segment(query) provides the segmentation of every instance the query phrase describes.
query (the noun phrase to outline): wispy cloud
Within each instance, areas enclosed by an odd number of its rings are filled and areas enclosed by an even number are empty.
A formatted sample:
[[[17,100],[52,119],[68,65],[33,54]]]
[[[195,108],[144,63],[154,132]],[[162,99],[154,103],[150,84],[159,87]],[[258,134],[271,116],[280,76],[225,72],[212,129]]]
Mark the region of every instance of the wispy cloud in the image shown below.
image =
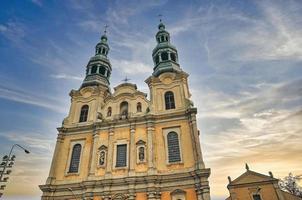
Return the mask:
[[[0,85],[0,98],[6,99],[12,101],[28,104],[35,106],[46,108],[56,112],[62,113],[66,112],[62,103],[58,102],[57,100],[51,99],[45,96],[38,96],[38,95],[12,88],[7,87],[2,85]]]
[[[54,74],[50,75],[51,78],[58,79],[70,80],[83,81],[84,77],[76,76],[69,75],[65,74]]]

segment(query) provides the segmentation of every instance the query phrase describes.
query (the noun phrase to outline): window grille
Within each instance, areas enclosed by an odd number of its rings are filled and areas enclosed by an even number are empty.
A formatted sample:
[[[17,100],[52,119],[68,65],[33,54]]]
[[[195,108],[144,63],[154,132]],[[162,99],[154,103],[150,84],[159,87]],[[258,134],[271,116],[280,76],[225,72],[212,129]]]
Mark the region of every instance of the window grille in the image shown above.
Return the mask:
[[[116,158],[116,167],[125,167],[127,164],[127,145],[125,144],[121,144],[123,145],[117,145]]]
[[[178,136],[178,134],[174,132],[169,132],[167,136],[168,152],[168,157],[169,163],[178,162],[180,162],[181,161],[180,152]]]
[[[169,91],[165,93],[165,104],[166,110],[171,109],[175,109],[175,105],[174,96],[173,92]]]
[[[74,145],[72,152],[70,164],[69,169],[69,173],[77,173],[79,168],[80,161],[81,151],[81,145],[79,144],[75,144],[77,145]]]

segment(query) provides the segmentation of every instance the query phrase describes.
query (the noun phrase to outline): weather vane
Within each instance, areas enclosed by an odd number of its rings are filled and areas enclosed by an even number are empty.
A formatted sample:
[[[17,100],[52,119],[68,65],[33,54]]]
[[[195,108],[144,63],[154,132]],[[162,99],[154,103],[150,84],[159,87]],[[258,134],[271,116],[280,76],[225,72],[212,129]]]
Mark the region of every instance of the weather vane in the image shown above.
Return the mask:
[[[130,80],[132,79],[127,78],[127,77],[126,75],[125,79],[121,80],[126,83]]]
[[[160,14],[158,16],[161,23],[162,21],[162,16],[164,15]]]
[[[106,24],[104,27],[105,28],[104,31],[105,36],[107,32],[107,28],[110,27]]]

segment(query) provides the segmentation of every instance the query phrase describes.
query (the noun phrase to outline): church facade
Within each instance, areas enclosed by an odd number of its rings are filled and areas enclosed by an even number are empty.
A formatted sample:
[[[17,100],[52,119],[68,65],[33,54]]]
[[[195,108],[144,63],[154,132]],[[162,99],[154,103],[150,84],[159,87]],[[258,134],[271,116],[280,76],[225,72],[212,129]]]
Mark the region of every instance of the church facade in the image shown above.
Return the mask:
[[[125,82],[115,87],[112,93],[110,87],[111,65],[108,56],[109,48],[107,34],[102,35],[100,42],[96,45],[95,54],[89,61],[86,68],[86,76],[80,88],[70,92],[71,104],[69,113],[58,130],[58,136],[48,179],[45,184],[40,186],[43,193],[42,200],[84,199],[95,200],[113,200],[117,199],[130,200],[210,200],[210,189],[208,180],[210,173],[210,169],[205,167],[203,160],[200,143],[199,132],[196,121],[197,110],[190,99],[190,93],[188,83],[188,74],[182,70],[178,62],[178,53],[176,47],[170,43],[170,34],[166,30],[164,24],[160,22],[156,36],[157,44],[152,53],[154,64],[153,72],[145,81],[150,90],[150,97],[138,90],[135,84]]]

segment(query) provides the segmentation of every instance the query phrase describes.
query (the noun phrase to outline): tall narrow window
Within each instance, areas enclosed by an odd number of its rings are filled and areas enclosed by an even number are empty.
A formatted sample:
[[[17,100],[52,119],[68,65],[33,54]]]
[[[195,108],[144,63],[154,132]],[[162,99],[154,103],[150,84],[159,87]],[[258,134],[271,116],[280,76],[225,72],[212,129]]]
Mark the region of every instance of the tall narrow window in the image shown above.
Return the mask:
[[[165,93],[165,104],[166,110],[173,109],[175,109],[175,105],[174,96],[173,92],[169,91]]]
[[[176,62],[176,57],[174,53],[171,53],[170,57],[171,55],[171,60],[175,62]]]
[[[107,117],[110,117],[112,114],[112,108],[110,107],[108,107],[107,113]]]
[[[254,194],[253,196],[253,200],[261,200],[261,196],[258,194]]]
[[[88,117],[89,106],[87,105],[83,105],[85,106],[82,106],[80,114],[80,117],[79,122],[86,122]]]
[[[93,66],[91,70],[91,74],[95,74],[97,71],[98,66],[97,68],[97,66]]]
[[[142,106],[140,102],[138,102],[137,105],[137,112],[142,112]]]
[[[122,116],[127,116],[128,114],[128,102],[124,101],[120,104],[120,112]]]
[[[122,145],[117,145],[116,154],[116,167],[125,167],[127,164],[127,144],[120,144]]]
[[[99,72],[101,73],[99,74],[105,75],[105,71],[106,71],[105,67],[101,66]]]
[[[167,52],[163,52],[162,54],[161,52],[161,57],[163,61],[169,60],[168,59],[168,53]]]
[[[178,136],[179,135],[175,132],[169,132],[167,135],[168,154],[168,156],[169,163],[179,162],[181,161],[180,152]]]
[[[69,169],[69,173],[77,173],[79,168],[80,160],[81,152],[81,148],[82,148],[80,144],[77,144],[73,146],[73,147],[70,163]]]

